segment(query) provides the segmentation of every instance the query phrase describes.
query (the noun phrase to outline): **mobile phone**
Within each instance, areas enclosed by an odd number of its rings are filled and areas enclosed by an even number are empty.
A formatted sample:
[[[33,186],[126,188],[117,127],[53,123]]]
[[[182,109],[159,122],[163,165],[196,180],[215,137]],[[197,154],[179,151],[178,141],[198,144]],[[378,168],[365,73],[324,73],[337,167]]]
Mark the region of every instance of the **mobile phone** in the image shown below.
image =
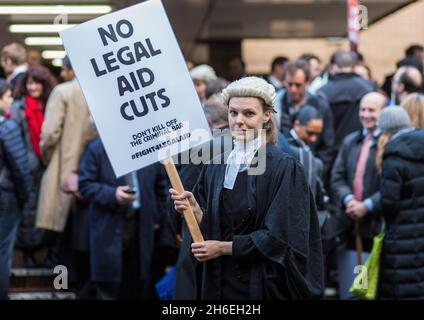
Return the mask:
[[[136,191],[132,189],[131,189],[124,190],[125,193],[130,194],[135,194],[136,192]]]

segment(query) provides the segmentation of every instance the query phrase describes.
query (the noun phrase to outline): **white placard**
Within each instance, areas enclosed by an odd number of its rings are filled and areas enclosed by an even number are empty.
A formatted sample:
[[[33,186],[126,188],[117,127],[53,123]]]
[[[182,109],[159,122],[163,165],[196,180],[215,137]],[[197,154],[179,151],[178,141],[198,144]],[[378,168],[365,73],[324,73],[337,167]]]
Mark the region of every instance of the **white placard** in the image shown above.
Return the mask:
[[[198,97],[181,52],[164,9],[160,0],[150,0],[97,18],[61,32],[60,34],[106,150],[117,177],[146,166],[209,141],[211,134]]]

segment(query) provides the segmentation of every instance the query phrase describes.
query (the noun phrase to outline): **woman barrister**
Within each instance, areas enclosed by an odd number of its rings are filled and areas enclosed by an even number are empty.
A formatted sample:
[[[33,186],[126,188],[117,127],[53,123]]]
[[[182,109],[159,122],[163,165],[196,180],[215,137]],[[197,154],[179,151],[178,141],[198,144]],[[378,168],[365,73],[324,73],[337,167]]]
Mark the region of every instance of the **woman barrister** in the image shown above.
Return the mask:
[[[323,265],[320,235],[315,204],[302,167],[292,156],[283,153],[275,146],[276,128],[273,118],[275,89],[261,78],[247,77],[231,83],[222,93],[223,100],[228,107],[230,128],[234,141],[234,148],[227,159],[223,159],[219,164],[205,165],[193,192],[185,191],[181,194],[170,188],[176,211],[182,212],[190,202],[205,240],[194,244],[186,227],[177,266],[175,299],[228,299],[233,300],[256,299],[308,299],[320,297],[323,291]],[[265,130],[266,139],[262,139]]]

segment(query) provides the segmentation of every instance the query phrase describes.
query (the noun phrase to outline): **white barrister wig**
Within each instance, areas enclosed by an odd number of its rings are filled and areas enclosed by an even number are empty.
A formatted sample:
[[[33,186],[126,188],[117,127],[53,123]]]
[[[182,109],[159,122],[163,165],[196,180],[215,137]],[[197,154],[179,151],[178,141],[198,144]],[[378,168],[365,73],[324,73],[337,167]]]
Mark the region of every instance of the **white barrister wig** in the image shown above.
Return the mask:
[[[269,106],[273,108],[275,107],[274,102],[275,104],[276,93],[275,88],[270,84],[260,77],[248,77],[242,78],[231,83],[222,91],[222,97],[225,104],[228,105],[231,98],[234,97],[255,97],[263,99],[265,103]]]
[[[190,75],[193,81],[194,80],[199,80],[205,82],[206,84],[212,81],[218,79],[214,70],[211,66],[204,64],[201,65],[197,66],[190,70]]]

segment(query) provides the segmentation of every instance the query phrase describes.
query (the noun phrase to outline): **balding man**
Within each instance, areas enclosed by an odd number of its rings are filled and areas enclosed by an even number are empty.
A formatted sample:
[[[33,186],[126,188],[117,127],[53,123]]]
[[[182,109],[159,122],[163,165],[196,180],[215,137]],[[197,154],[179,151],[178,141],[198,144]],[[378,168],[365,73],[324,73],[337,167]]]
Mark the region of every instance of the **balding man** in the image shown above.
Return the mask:
[[[357,264],[355,246],[355,239],[354,220],[360,221],[359,231],[362,238],[364,255],[363,262],[371,250],[374,236],[380,231],[380,219],[378,214],[380,206],[379,177],[375,167],[375,161],[379,131],[377,127],[377,121],[382,110],[386,104],[386,98],[380,93],[372,92],[365,95],[360,101],[359,118],[363,129],[350,134],[344,139],[339,151],[335,164],[332,171],[331,185],[333,193],[341,206],[341,212],[340,217],[343,234],[347,250],[341,252],[338,258],[339,286],[339,292],[342,299],[350,298],[349,290],[354,278],[354,268]]]
[[[399,105],[404,100],[407,95],[411,93],[420,92],[423,86],[423,82],[422,75],[419,70],[414,67],[410,66],[403,66],[398,69],[393,78],[392,85],[392,94],[391,98],[390,105]]]
[[[353,68],[357,62],[357,58],[353,53],[346,51],[339,51],[334,54],[334,62],[332,68],[334,74],[328,83],[319,90],[318,94],[326,97],[330,105],[333,117],[334,129],[334,149],[337,151],[345,136],[361,128],[361,124],[358,117],[359,103],[362,97],[369,92],[374,91],[372,84],[353,72]]]

